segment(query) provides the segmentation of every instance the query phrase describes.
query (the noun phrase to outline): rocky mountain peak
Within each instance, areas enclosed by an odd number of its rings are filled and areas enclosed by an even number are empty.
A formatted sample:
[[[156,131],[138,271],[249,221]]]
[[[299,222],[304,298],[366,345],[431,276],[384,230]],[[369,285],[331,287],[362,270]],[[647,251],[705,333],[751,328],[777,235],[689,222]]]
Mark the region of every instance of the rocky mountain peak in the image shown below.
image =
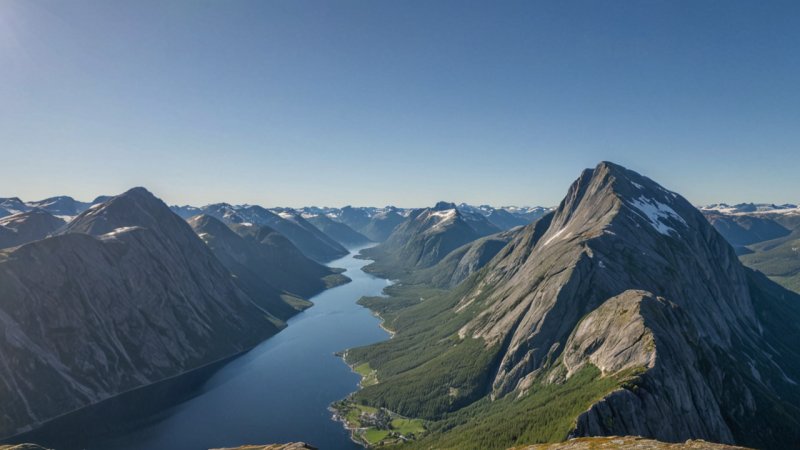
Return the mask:
[[[76,217],[65,229],[64,233],[83,233],[95,235],[102,235],[113,231],[119,228],[136,226],[153,230],[165,230],[170,228],[181,227],[186,231],[192,232],[187,225],[176,215],[169,208],[166,204],[143,187],[135,187],[102,203],[94,205]]]
[[[451,202],[440,201],[436,203],[436,205],[432,208],[430,208],[434,211],[444,211],[452,209],[457,209],[456,205],[455,204]]]
[[[491,343],[507,342],[507,349],[494,382],[495,392],[502,394],[525,384],[524,377],[561,353],[569,333],[582,318],[611,298],[631,289],[641,290],[665,299],[685,311],[702,338],[723,349],[730,349],[735,341],[752,335],[758,328],[744,270],[732,249],[695,208],[684,199],[643,176],[612,163],[601,163],[595,169],[586,169],[573,184],[555,212],[530,226],[510,243],[492,262],[485,278],[474,290],[480,292],[497,285],[489,299],[490,306],[461,330],[461,336],[482,337]],[[461,307],[473,301],[477,295],[467,294],[461,302]]]
[[[231,235],[235,234],[230,228],[218,219],[206,214],[201,214],[188,219],[187,221],[196,232],[202,236],[202,233],[210,233],[214,235]]]

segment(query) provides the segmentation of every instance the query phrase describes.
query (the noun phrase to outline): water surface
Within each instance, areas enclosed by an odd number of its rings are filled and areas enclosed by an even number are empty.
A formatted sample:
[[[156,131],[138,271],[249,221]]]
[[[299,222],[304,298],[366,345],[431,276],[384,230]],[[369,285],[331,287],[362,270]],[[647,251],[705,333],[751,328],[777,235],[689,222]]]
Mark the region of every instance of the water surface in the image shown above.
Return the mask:
[[[352,347],[373,343],[387,338],[387,333],[379,328],[379,320],[356,302],[361,296],[379,295],[388,282],[363,272],[360,268],[369,262],[353,258],[356,252],[333,262],[329,266],[345,268],[352,282],[326,291],[312,298],[314,306],[290,319],[288,327],[222,368],[203,385],[198,395],[153,417],[138,429],[89,445],[89,450],[195,450],[243,445],[303,441],[324,449],[361,449],[352,442],[341,424],[332,420],[328,405],[356,390],[359,378],[334,353]]]

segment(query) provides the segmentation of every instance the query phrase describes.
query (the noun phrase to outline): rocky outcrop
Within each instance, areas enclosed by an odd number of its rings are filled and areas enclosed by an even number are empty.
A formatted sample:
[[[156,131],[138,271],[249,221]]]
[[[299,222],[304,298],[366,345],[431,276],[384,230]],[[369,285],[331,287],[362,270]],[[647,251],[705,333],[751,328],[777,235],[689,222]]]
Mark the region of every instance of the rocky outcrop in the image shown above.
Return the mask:
[[[636,450],[748,450],[744,447],[734,446],[709,442],[701,440],[690,440],[680,443],[668,443],[632,436],[612,436],[608,437],[592,437],[571,439],[565,442],[545,444],[539,444],[516,448],[515,450]]]
[[[248,445],[239,447],[227,448],[209,449],[212,450],[317,450],[317,448],[305,443],[301,442],[295,443],[279,444],[257,445]]]
[[[60,234],[4,252],[0,258],[0,398],[4,399],[0,414],[0,437],[27,431],[49,419],[125,392],[239,354],[277,331],[284,324],[258,307],[232,282],[230,274],[186,223],[143,188],[136,188],[82,213]]]

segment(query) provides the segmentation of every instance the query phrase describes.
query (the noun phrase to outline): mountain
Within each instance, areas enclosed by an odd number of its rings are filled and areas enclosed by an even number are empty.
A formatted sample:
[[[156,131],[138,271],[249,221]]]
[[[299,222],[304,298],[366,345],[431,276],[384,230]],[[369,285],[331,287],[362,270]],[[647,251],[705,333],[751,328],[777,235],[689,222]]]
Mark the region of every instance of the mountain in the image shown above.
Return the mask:
[[[751,244],[779,238],[787,235],[792,232],[773,219],[762,215],[734,214],[726,214],[711,210],[704,210],[703,212],[707,219],[740,254],[745,254],[751,252],[745,247]]]
[[[24,202],[20,199],[16,197],[10,198],[0,198],[0,217],[38,209],[46,211],[53,215],[62,219],[68,221],[94,204],[100,203],[110,198],[103,196],[99,197],[92,202],[80,202],[68,196],[57,196],[41,200]]]
[[[302,217],[328,236],[340,244],[345,247],[357,247],[366,245],[372,242],[367,237],[341,222],[334,221],[329,217],[323,214],[310,215],[305,213]]]
[[[321,261],[326,261],[338,258],[348,254],[348,250],[341,244],[326,234],[302,217],[301,213],[289,208],[283,208],[275,211],[282,221],[267,225],[284,234],[292,241],[292,235],[302,236],[309,235],[325,246],[324,251],[317,252],[310,249],[307,251],[320,255],[309,254],[308,256]]]
[[[385,241],[395,228],[406,219],[398,208],[388,207],[382,209],[346,206],[338,211],[330,211],[326,214],[333,219],[345,224],[354,230],[362,234],[374,242],[381,242]]]
[[[800,293],[800,230],[796,230],[790,234],[784,237],[757,243],[748,247],[749,253],[740,256],[741,261],[747,266],[762,272],[774,281],[791,290]]]
[[[64,221],[41,209],[34,209],[1,218],[0,219],[0,249],[21,245],[30,242],[42,239],[55,232],[66,224]]]
[[[386,240],[401,223],[406,219],[397,208],[389,207],[383,210],[377,211],[370,217],[369,222],[362,228],[358,230],[374,242],[382,242]]]
[[[283,323],[259,308],[234,284],[229,273],[183,219],[173,214],[166,205],[143,188],[136,188],[83,212],[58,234],[0,253],[0,322],[4,331],[0,336],[0,395],[4,399],[0,419],[0,436],[7,436],[31,429],[52,418],[120,394],[241,353],[279,330]]]
[[[409,281],[417,283],[425,283],[438,288],[453,288],[459,284],[468,277],[482,268],[504,247],[519,233],[522,232],[522,226],[514,229],[490,235],[466,244],[452,251],[434,266],[415,272],[409,277]]]
[[[800,209],[795,205],[754,204],[750,203],[731,206],[724,204],[719,204],[700,208],[709,221],[734,247],[745,265],[762,272],[775,281],[796,292],[800,292],[800,237]]]
[[[0,198],[0,216],[17,214],[23,212],[27,212],[33,208],[25,204],[22,200],[17,197],[12,197],[10,198]]]
[[[377,246],[363,250],[362,255],[376,261],[367,267],[368,270],[392,276],[396,276],[403,272],[430,267],[437,263],[455,249],[479,238],[499,231],[496,227],[492,226],[481,214],[461,213],[453,203],[439,202],[434,207],[415,210],[396,228],[385,242]]]
[[[525,217],[520,215],[515,215],[503,209],[493,209],[486,217],[488,221],[502,230],[508,230],[520,226],[526,225],[532,222]]]
[[[761,203],[757,204],[753,203],[743,203],[732,205],[724,203],[718,203],[698,208],[703,212],[714,212],[727,215],[746,214],[773,214],[796,215],[800,214],[800,207],[795,204],[779,204],[781,205]]]
[[[174,213],[185,219],[189,219],[189,218],[203,214],[203,209],[194,206],[186,205],[181,206],[177,205],[174,205],[169,207]],[[221,219],[220,217],[217,218]]]
[[[334,214],[334,218],[355,230],[363,230],[369,223],[374,212],[373,208],[367,208],[348,206],[346,206]]]
[[[489,222],[502,230],[509,230],[515,227],[529,224],[543,216],[552,209],[551,208],[537,207],[519,207],[509,206],[497,208],[487,205],[474,206],[464,203],[458,205],[459,212],[480,214],[487,218]]]
[[[260,306],[283,320],[312,305],[306,299],[329,287],[348,281],[339,271],[324,266],[308,258],[284,237],[268,227],[233,225],[234,228],[240,229],[241,236],[215,217],[200,215],[189,219],[188,223],[233,275],[236,284]]]
[[[354,394],[352,401],[386,408],[403,415],[431,420],[430,433],[408,448],[505,448],[526,443],[559,441],[571,436],[636,435],[671,442],[699,439],[764,448],[792,448],[800,442],[800,352],[795,344],[800,338],[800,297],[741,265],[732,247],[688,201],[651,180],[615,164],[605,162],[580,174],[557,209],[523,229],[485,266],[449,292],[421,297],[418,287],[404,286],[403,279],[391,298],[370,300],[374,309],[382,311],[385,326],[397,332],[392,340],[346,352],[348,364],[369,364],[379,381]]]
[[[326,235],[295,212],[287,209],[280,210],[278,214],[257,205],[240,205],[236,206],[225,203],[218,203],[199,208],[185,206],[181,207],[172,207],[173,211],[185,218],[200,214],[205,214],[219,219],[229,224],[237,224],[266,226],[281,233],[307,256],[319,262],[328,262],[346,255],[348,251],[341,245]]]
[[[93,203],[89,203],[77,201],[71,197],[67,196],[57,196],[38,201],[28,202],[27,205],[31,207],[42,209],[56,216],[76,216],[90,207]]]

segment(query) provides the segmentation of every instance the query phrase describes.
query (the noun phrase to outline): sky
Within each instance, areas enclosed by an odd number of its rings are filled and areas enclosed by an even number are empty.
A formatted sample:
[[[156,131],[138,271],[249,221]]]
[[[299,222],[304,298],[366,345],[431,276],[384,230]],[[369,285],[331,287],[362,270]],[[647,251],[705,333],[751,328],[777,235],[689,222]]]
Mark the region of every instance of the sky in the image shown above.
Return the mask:
[[[230,1],[0,0],[0,197],[17,196],[29,200],[64,194],[85,200],[143,185],[171,204],[249,203],[267,206],[346,205],[426,206],[439,200],[498,205],[557,205],[581,170],[605,159],[634,169],[699,204],[719,202],[800,202],[800,2],[712,0],[686,1],[448,1],[328,0]]]

